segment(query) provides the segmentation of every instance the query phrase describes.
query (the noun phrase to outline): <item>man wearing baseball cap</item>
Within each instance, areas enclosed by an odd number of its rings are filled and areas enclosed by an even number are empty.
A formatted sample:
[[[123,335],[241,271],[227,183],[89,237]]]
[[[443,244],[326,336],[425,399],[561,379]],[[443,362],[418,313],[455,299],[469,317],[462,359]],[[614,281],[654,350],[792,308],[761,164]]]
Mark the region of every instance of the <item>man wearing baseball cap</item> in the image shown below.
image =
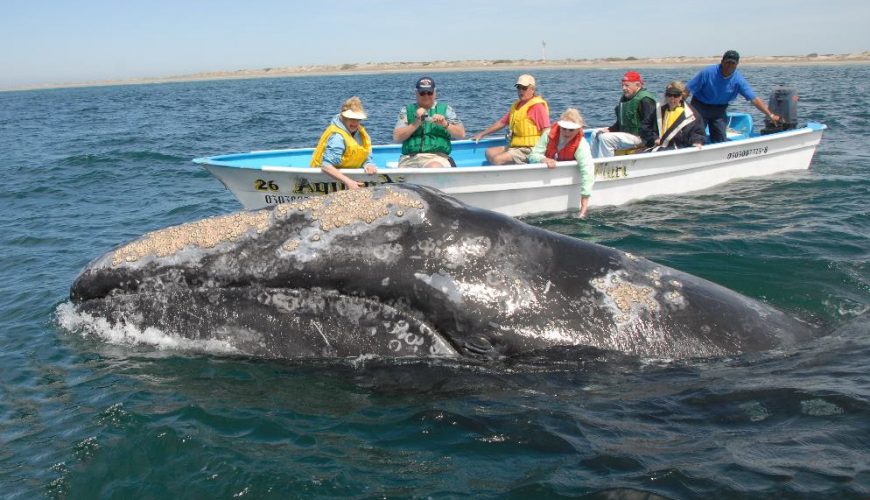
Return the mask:
[[[465,135],[465,129],[452,107],[436,100],[436,91],[434,79],[425,75],[418,80],[415,86],[416,102],[402,107],[393,134],[394,141],[402,143],[402,154],[398,167],[418,168],[423,167],[448,167],[452,165],[449,156],[452,150],[451,139],[462,139]]]
[[[623,75],[622,82],[623,95],[615,109],[616,117],[616,122],[609,127],[593,132],[592,151],[594,157],[612,157],[617,149],[634,149],[644,147],[648,148],[653,147],[658,136],[658,130],[656,120],[656,100],[652,93],[646,90],[641,75],[635,71],[628,71]]]
[[[533,76],[528,74],[523,74],[518,79],[515,85],[518,98],[512,105],[509,111],[485,130],[473,136],[474,141],[479,141],[482,137],[509,126],[509,137],[507,147],[498,146],[488,148],[485,153],[488,162],[493,165],[518,164],[528,163],[528,156],[535,145],[543,130],[550,127],[549,110],[547,102],[536,93],[536,82]]]
[[[708,66],[703,69],[687,83],[687,88],[693,95],[691,103],[708,125],[711,144],[727,141],[727,106],[740,94],[774,123],[780,120],[779,116],[771,112],[767,106],[755,93],[743,76],[737,69],[740,57],[737,51],[729,50],[724,53],[720,63]]]

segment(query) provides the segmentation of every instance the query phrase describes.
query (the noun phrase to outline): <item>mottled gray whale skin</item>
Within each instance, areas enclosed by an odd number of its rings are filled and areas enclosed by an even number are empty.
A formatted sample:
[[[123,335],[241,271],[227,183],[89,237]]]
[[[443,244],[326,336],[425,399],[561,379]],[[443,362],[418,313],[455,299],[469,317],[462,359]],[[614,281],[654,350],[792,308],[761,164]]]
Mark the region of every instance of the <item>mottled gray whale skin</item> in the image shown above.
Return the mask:
[[[392,186],[341,192],[299,203],[211,218],[149,233],[102,256],[86,267],[71,287],[71,299],[77,311],[116,326],[159,329],[165,333],[193,339],[222,341],[240,355],[279,359],[372,356],[389,357],[455,357],[487,360],[528,354],[566,346],[585,346],[645,357],[673,359],[730,355],[792,346],[815,335],[811,327],[764,304],[707,281],[624,252],[540,229],[494,212],[471,208],[428,187]]]

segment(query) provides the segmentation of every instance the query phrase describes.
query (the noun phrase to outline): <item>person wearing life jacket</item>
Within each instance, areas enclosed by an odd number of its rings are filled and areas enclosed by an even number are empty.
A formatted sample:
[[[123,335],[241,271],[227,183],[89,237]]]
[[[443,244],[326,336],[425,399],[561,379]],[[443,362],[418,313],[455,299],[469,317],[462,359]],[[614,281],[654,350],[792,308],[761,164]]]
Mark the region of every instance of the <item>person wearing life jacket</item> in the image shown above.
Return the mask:
[[[654,147],[657,138],[656,115],[657,104],[654,95],[644,88],[644,83],[639,73],[635,71],[627,71],[622,78],[622,88],[623,96],[615,109],[616,117],[616,122],[609,127],[597,130],[593,133],[592,150],[593,157],[613,157],[617,149],[624,149],[649,148]]]
[[[528,156],[543,130],[549,128],[550,124],[548,104],[542,97],[536,94],[536,82],[532,75],[524,74],[519,77],[515,85],[518,95],[518,100],[513,103],[510,109],[505,115],[483,131],[472,137],[476,142],[487,135],[509,126],[509,131],[507,148],[500,146],[488,148],[485,153],[487,161],[492,165],[523,164],[528,162]]]
[[[556,168],[557,162],[570,161],[576,161],[580,174],[580,210],[579,217],[586,217],[594,180],[595,170],[590,146],[584,137],[583,128],[584,121],[578,109],[568,108],[563,113],[557,123],[543,132],[529,156],[529,163],[543,163],[550,169]]]
[[[761,98],[757,96],[752,88],[737,68],[740,57],[738,52],[733,50],[727,50],[718,64],[711,65],[704,68],[687,83],[687,87],[693,96],[691,104],[709,127],[711,144],[727,141],[727,108],[730,102],[735,100],[739,94],[749,101],[773,123],[777,123],[781,118],[770,110]]]
[[[321,136],[311,158],[310,167],[320,167],[322,172],[345,184],[348,189],[357,189],[365,185],[352,179],[338,169],[355,169],[364,168],[366,173],[374,175],[377,171],[372,155],[372,147],[370,137],[361,123],[367,116],[358,97],[354,96],[348,99],[343,103],[340,113],[336,115]]]
[[[682,81],[677,80],[669,83],[665,90],[665,105],[657,108],[657,118],[659,137],[656,141],[656,146],[650,150],[654,151],[683,148],[691,146],[701,148],[706,141],[705,126],[703,119],[691,105],[684,100],[688,97],[688,90]]]
[[[452,107],[444,103],[438,102],[434,80],[427,76],[419,79],[415,85],[416,103],[402,107],[393,134],[394,142],[402,142],[402,154],[397,167],[419,168],[424,167],[448,167],[452,166],[449,156],[452,150],[451,139],[461,139],[465,137],[465,129]]]

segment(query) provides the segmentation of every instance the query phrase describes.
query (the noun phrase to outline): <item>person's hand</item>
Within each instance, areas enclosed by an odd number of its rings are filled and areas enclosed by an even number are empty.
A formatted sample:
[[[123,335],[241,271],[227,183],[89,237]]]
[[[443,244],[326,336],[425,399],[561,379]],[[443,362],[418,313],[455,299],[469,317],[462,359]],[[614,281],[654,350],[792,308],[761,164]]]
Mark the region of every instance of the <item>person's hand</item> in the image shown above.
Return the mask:
[[[483,135],[482,133],[479,133],[472,136],[472,140],[476,143],[479,143]]]
[[[373,174],[377,173],[377,169],[376,165],[369,163],[364,166],[364,169],[367,174]]]
[[[584,219],[586,218],[589,205],[589,196],[581,196],[580,203],[580,212],[576,216],[577,218]]]
[[[779,122],[782,120],[780,116],[775,114],[776,113],[772,113],[770,116],[770,119],[774,124]]]
[[[695,147],[700,150],[703,146],[703,144],[699,143],[697,143],[693,145],[695,146]]]
[[[360,183],[356,181],[352,180],[348,180],[348,182],[345,182],[347,189],[352,190],[358,189],[364,186]]]
[[[448,126],[448,122],[445,116],[440,114],[436,114],[432,116],[432,121],[438,125],[442,126],[446,128]]]
[[[556,161],[553,159],[548,157],[544,159],[544,163],[546,164],[548,169],[554,169],[556,166]]]
[[[418,108],[416,111],[416,120],[417,122],[421,122],[425,120],[424,115],[426,114],[427,110],[423,108]]]

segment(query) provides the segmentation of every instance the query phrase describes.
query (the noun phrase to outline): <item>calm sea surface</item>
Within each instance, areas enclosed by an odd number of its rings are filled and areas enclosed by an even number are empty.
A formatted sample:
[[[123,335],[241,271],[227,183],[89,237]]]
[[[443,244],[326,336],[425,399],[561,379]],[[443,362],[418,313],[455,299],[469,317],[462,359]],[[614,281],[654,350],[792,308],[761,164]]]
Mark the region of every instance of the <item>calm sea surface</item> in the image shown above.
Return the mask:
[[[228,358],[161,339],[108,340],[84,336],[62,328],[70,283],[89,261],[119,243],[151,230],[241,209],[218,181],[190,162],[193,157],[259,149],[311,146],[345,97],[360,95],[370,116],[367,126],[377,143],[388,142],[399,107],[411,99],[416,74],[282,78],[0,93],[0,243],[0,494],[5,498],[163,498],[302,497],[401,498],[462,496],[524,498],[655,494],[671,498],[759,497],[867,498],[870,493],[870,186],[870,65],[742,68],[763,99],[777,82],[796,86],[801,96],[799,118],[829,125],[810,171],[735,182],[703,192],[593,210],[586,221],[559,214],[527,219],[533,225],[625,250],[713,281],[819,324],[832,333],[794,351],[677,364],[624,359],[532,370],[516,366],[475,367],[417,363],[396,366],[373,361],[321,366]],[[441,99],[453,105],[471,134],[483,129],[507,109],[517,72],[435,73]],[[569,105],[580,107],[590,125],[610,124],[622,70],[538,71],[539,87],[556,115]],[[697,68],[643,70],[650,88],[658,94],[671,78],[689,79]]]

